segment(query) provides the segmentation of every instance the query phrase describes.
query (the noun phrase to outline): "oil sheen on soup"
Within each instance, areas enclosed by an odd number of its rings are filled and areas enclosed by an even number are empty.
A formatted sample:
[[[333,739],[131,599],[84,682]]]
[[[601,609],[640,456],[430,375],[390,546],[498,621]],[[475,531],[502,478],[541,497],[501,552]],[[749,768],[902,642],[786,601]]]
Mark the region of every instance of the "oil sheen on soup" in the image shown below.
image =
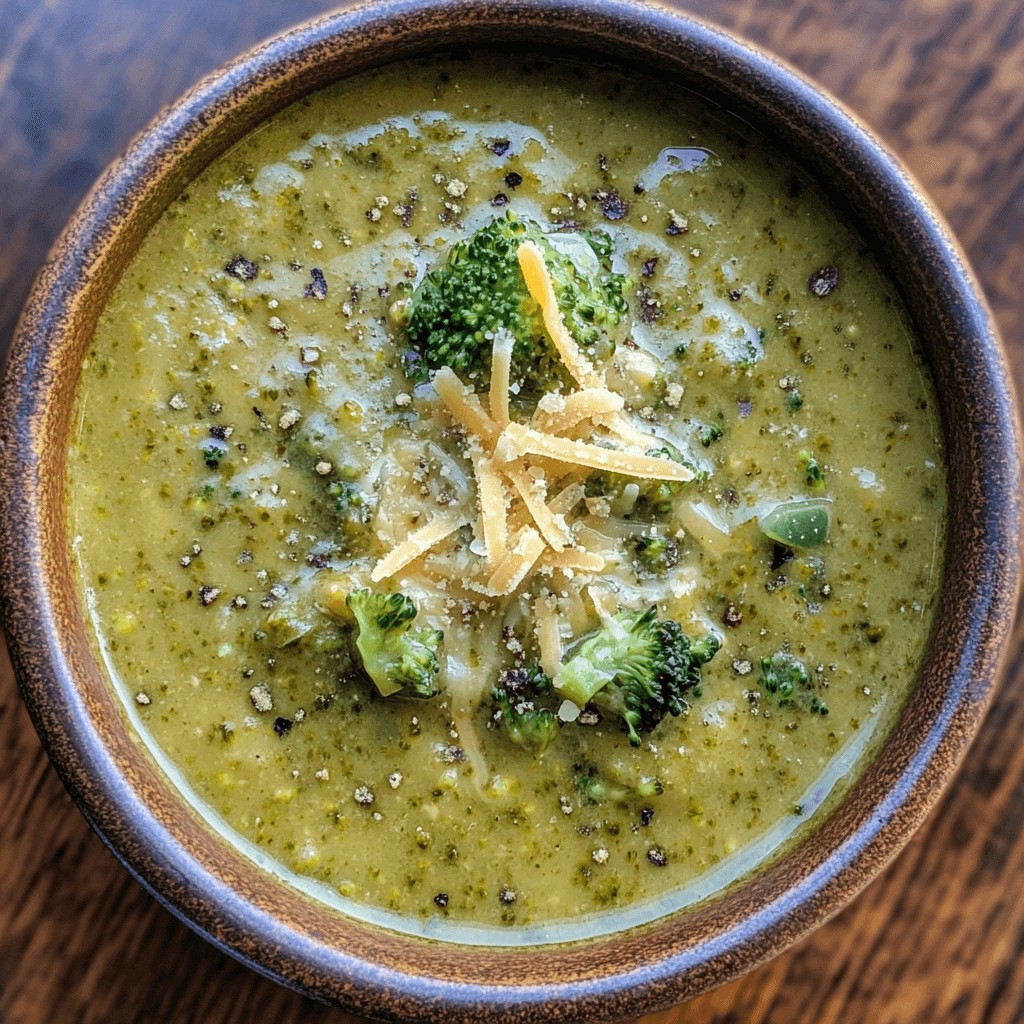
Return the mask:
[[[945,483],[938,411],[922,355],[893,287],[804,173],[716,108],[664,86],[600,69],[465,57],[341,83],[289,108],[217,161],[175,201],[149,235],[102,317],[84,372],[69,465],[70,531],[83,594],[103,657],[132,719],[160,762],[212,823],[272,870],[352,912],[409,930],[476,941],[540,941],[616,928],[703,899],[771,858],[829,811],[878,747],[913,687],[930,633],[942,569]]]

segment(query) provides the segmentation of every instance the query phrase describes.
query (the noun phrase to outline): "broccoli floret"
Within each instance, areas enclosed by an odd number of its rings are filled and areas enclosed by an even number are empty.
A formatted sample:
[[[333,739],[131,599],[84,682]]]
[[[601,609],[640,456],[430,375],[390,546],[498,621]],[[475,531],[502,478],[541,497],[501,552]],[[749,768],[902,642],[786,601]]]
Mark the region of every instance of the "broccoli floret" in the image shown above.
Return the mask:
[[[607,783],[597,776],[579,775],[574,780],[575,788],[588,803],[599,804],[607,801],[620,802],[636,798],[644,799],[655,796],[660,796],[664,791],[663,784],[657,779],[643,781],[635,786],[614,785]]]
[[[641,574],[648,576],[663,576],[679,562],[679,546],[674,539],[659,537],[641,536],[634,539],[633,545],[636,567]]]
[[[500,673],[497,684],[490,691],[501,712],[501,720],[510,739],[525,750],[535,755],[542,754],[558,730],[557,719],[551,711],[537,703],[534,694],[550,689],[550,681],[541,670],[517,668],[506,670]]]
[[[357,620],[359,631],[356,643],[365,670],[384,697],[405,690],[406,695],[427,698],[435,696],[439,691],[436,680],[439,665],[438,651],[443,635],[441,631],[427,628],[413,631],[410,627],[418,612],[415,602],[403,594],[378,594],[366,589],[356,589],[349,592],[345,602]]]
[[[780,708],[785,709],[798,707],[815,714],[827,715],[829,711],[827,705],[814,694],[808,671],[802,661],[784,651],[761,659],[761,687],[765,694]]]
[[[719,413],[716,421],[705,427],[701,427],[698,434],[702,446],[706,448],[719,439],[724,436],[724,418],[723,414]]]
[[[553,683],[558,692],[582,708],[589,702],[603,714],[620,716],[627,725],[630,745],[639,746],[642,732],[655,729],[667,712],[677,716],[689,706],[683,696],[688,691],[699,693],[701,666],[711,659],[720,646],[720,639],[710,634],[693,641],[674,620],[658,620],[656,607],[645,611],[623,613],[597,633],[583,642],[576,653],[563,666]]]
[[[411,373],[422,378],[428,369],[448,366],[458,371],[488,371],[494,333],[504,328],[514,335],[513,359],[535,376],[538,358],[552,356],[552,371],[556,373],[553,348],[548,340],[538,303],[530,296],[518,262],[517,249],[524,241],[533,241],[541,248],[566,325],[579,345],[590,348],[601,340],[602,332],[617,325],[628,308],[624,295],[633,285],[632,279],[611,271],[611,241],[605,236],[581,232],[574,235],[546,235],[534,221],[520,220],[511,211],[453,245],[445,265],[426,275],[417,287],[405,311],[408,336],[421,360]]]
[[[799,472],[803,474],[805,486],[812,491],[817,492],[824,491],[826,486],[823,472],[819,464],[809,451],[802,450],[798,453],[797,466]]]

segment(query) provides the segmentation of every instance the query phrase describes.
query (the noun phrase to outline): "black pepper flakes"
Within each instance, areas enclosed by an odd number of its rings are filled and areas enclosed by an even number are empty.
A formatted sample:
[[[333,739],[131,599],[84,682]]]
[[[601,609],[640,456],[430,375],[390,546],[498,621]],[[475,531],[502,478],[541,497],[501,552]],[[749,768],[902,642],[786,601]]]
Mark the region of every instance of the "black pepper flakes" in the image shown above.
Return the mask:
[[[731,603],[725,607],[722,616],[722,621],[725,626],[731,628],[735,628],[742,624],[743,620],[743,613],[738,607]]]
[[[199,601],[202,606],[207,607],[213,604],[217,599],[221,592],[220,588],[206,585],[202,585],[199,589]]]
[[[610,190],[601,189],[594,193],[592,198],[599,203],[602,213],[607,220],[614,221],[619,220],[625,217],[629,210],[629,205],[614,189]]]
[[[328,287],[326,279],[321,269],[317,268],[310,269],[311,282],[306,285],[303,293],[304,297],[311,297],[320,300],[326,300],[328,292]]]
[[[498,156],[505,156],[510,150],[511,144],[509,139],[496,139],[491,142],[490,147],[493,153]]]
[[[665,867],[668,863],[668,857],[664,850],[658,847],[653,847],[647,851],[647,857],[650,863],[657,867]]]
[[[240,280],[254,280],[258,274],[258,268],[256,264],[240,255],[237,255],[225,265],[224,271],[230,275]]]
[[[649,277],[653,275],[659,261],[659,257],[655,256],[644,261],[641,267],[641,275],[644,277]]]
[[[507,906],[515,903],[517,897],[515,891],[508,887],[507,885],[503,885],[498,894],[498,901]]]
[[[504,180],[507,187],[514,189],[521,185],[523,181],[522,175],[515,171],[510,171],[505,175]]]
[[[492,207],[505,207],[509,202],[509,197],[504,192],[498,192],[491,201]]]
[[[440,891],[438,894],[434,896],[433,901],[438,907],[443,909],[447,907],[449,902],[449,894]]]
[[[807,285],[809,291],[819,297],[826,297],[837,287],[839,280],[839,271],[834,265],[828,265],[818,270],[808,278]]]
[[[646,827],[650,825],[654,817],[654,809],[650,807],[644,807],[641,811],[640,821],[642,826]]]
[[[665,310],[655,294],[648,285],[644,284],[638,288],[636,293],[638,301],[636,307],[639,320],[644,324],[653,324],[665,315]]]
[[[602,154],[597,157],[598,166],[601,172],[607,172],[609,167],[608,157]]]
[[[282,717],[276,717],[273,724],[273,731],[280,737],[282,737],[290,731],[293,725],[292,720]]]

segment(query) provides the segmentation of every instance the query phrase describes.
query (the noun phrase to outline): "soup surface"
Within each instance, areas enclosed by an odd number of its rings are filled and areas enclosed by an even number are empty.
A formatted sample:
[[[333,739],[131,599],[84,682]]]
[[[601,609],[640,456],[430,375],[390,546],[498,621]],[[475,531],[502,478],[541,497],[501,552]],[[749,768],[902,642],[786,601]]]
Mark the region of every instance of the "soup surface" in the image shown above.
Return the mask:
[[[945,484],[937,409],[920,352],[891,284],[803,173],[715,108],[677,90],[600,70],[482,58],[416,65],[337,85],[286,110],[210,167],[156,224],[103,316],[84,373],[69,466],[70,525],[81,584],[102,653],[132,718],[161,761],[225,832],[270,866],[353,911],[431,934],[519,943],[601,931],[701,899],[768,859],[852,784],[913,688],[931,627],[942,565]],[[466,335],[481,352],[452,370],[416,334],[425,274],[454,265],[453,244],[487,228],[511,233],[533,340],[486,327]],[[611,303],[556,324],[542,302],[555,266]],[[382,594],[403,622],[386,637],[371,619]],[[487,277],[479,307],[499,308],[504,285]],[[542,257],[531,276],[522,238]]]

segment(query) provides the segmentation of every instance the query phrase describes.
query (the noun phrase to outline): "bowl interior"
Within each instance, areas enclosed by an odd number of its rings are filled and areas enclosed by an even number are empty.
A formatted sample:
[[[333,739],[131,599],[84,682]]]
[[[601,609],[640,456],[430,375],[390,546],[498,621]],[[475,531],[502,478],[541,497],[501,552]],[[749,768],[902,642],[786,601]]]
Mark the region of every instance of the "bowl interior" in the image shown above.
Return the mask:
[[[133,873],[167,906],[221,948],[288,985],[366,1015],[397,1020],[575,1019],[610,1020],[667,1006],[727,980],[778,952],[840,908],[897,853],[937,798],[980,722],[997,674],[1019,585],[1019,440],[1015,405],[992,320],[955,242],[911,179],[862,125],[791,70],[712,29],[651,6],[601,2],[576,7],[555,2],[380,3],[327,17],[267,44],[205,81],[159,119],[99,181],[41,271],[9,357],[0,420],[5,624],[26,701],[57,769],[89,820]],[[899,284],[928,354],[941,403],[949,465],[948,565],[936,632],[918,687],[879,757],[836,811],[799,847],[770,867],[708,903],[621,935],[534,950],[468,948],[415,939],[352,920],[294,890],[221,839],[185,804],[135,736],[94,657],[71,571],[63,486],[78,376],[100,312],[147,229],[199,171],[265,118],[323,84],[406,57],[482,45],[573,55],[659,76],[668,88],[687,88],[708,96],[793,153],[833,197]]]

